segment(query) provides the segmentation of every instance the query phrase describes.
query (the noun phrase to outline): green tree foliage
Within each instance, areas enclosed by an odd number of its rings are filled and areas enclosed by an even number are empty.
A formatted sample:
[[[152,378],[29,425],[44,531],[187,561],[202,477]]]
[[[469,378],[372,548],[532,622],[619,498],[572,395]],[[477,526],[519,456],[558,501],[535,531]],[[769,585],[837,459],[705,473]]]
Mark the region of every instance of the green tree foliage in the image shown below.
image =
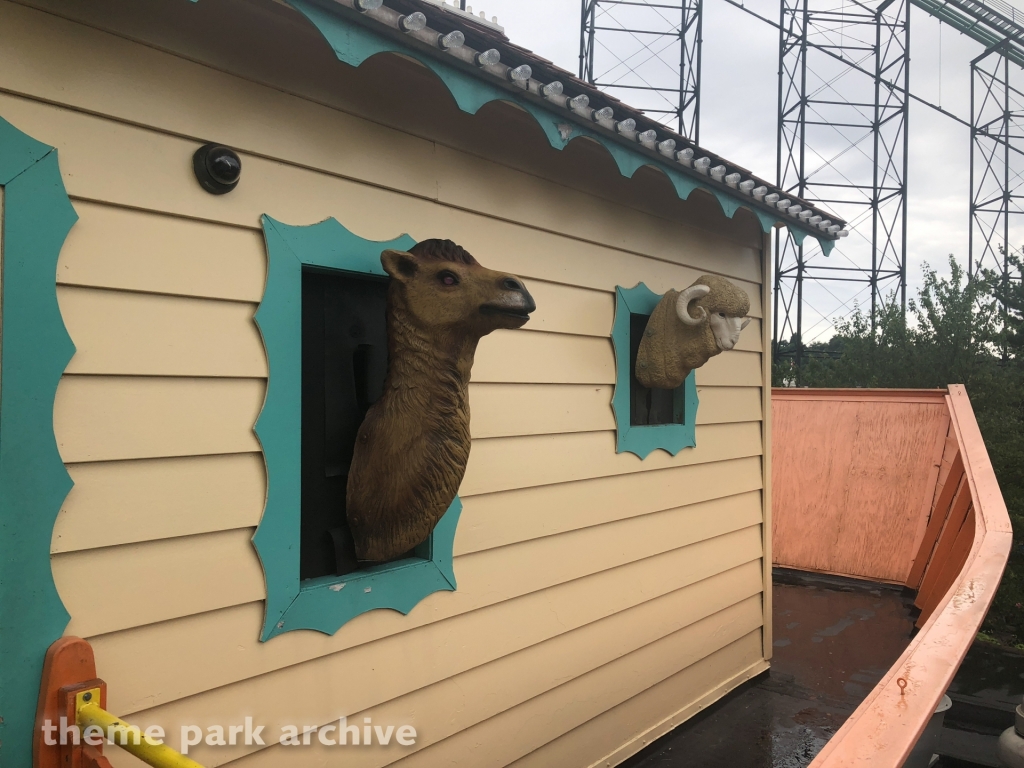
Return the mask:
[[[795,357],[796,338],[780,345],[772,365],[775,386],[918,388],[944,388],[949,384],[963,384],[968,391],[1015,530],[1015,546],[997,597],[983,627],[985,632],[1008,644],[1024,647],[1024,280],[1003,280],[989,272],[969,281],[958,263],[950,256],[950,276],[942,277],[925,265],[923,286],[916,300],[909,301],[906,320],[894,301],[877,315],[874,329],[869,316],[857,307],[828,342],[806,346],[803,366],[797,371]],[[1018,273],[1022,271],[1021,261],[1009,258]]]

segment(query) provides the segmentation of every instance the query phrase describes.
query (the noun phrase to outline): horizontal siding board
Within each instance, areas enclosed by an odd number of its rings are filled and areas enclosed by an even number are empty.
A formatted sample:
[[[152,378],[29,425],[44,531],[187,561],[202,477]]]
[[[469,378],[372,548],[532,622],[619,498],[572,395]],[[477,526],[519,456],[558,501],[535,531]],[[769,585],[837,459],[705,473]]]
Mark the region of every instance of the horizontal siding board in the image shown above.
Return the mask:
[[[763,415],[762,404],[763,400],[761,387],[719,387],[703,386],[698,388],[699,403],[696,422],[698,425],[736,422],[741,421],[761,421]]]
[[[230,195],[211,197],[196,184],[187,162],[200,143],[0,93],[0,111],[23,130],[60,149],[63,178],[72,197],[257,229],[263,212],[291,224],[312,224],[333,215],[367,239],[387,240],[404,231],[419,239],[439,233],[455,240],[477,256],[485,266],[547,281],[610,291],[616,285],[630,286],[641,280],[658,293],[693,282],[704,271],[587,242],[565,238],[515,222],[502,221],[419,198],[397,195],[393,192],[254,155],[243,155],[247,181]],[[759,284],[736,280],[737,285],[749,294],[752,317],[762,317]],[[117,160],[127,154],[137,158],[129,167]]]
[[[65,375],[58,389],[54,414],[54,427],[62,457],[70,463],[243,453],[261,450],[252,429],[263,403],[266,381],[259,379],[177,378]],[[565,434],[537,434],[476,439],[461,491],[464,495],[741,457],[761,454],[758,421],[706,423],[698,419],[696,448],[683,450],[675,457],[657,451],[642,462],[631,454],[614,454],[614,432],[596,431],[595,427],[609,427],[604,392],[590,392],[552,417],[577,431]],[[473,425],[478,417],[484,436],[511,429],[509,412],[530,407],[536,400],[531,387],[519,386],[483,396],[484,407],[476,409]],[[523,417],[525,424],[537,423],[546,411]],[[548,403],[543,408],[556,411],[559,405]],[[471,404],[475,399],[476,385],[471,385]],[[494,416],[493,408],[501,408],[505,412]]]
[[[581,725],[611,708],[685,669],[706,663],[712,668],[708,677],[728,677],[730,672],[752,655],[754,646],[760,654],[761,600],[757,595],[611,662],[484,722],[476,728],[469,728],[434,746],[415,753],[401,762],[402,768],[412,768],[463,763],[479,768],[502,768],[561,734]],[[737,645],[735,652],[716,657],[714,653]],[[583,765],[575,760],[568,765]]]
[[[254,452],[261,449],[252,429],[265,399],[265,381],[261,379],[180,378],[174,379],[139,377],[65,376],[58,387],[54,409],[54,429],[61,455],[66,463]]]
[[[264,240],[261,231],[79,200],[74,203],[79,219],[71,231],[61,251],[57,275],[58,284],[95,287],[203,298],[259,302],[263,296],[267,266]]]
[[[82,201],[75,204],[80,217],[62,251],[58,271],[58,283],[62,285],[117,289],[128,291],[258,303],[263,296],[266,268],[265,247],[261,233],[246,229]],[[615,293],[534,280],[527,282],[539,308],[530,318],[529,329],[603,337],[610,335]]]
[[[454,205],[498,217],[511,218],[577,237],[615,244],[628,244],[667,261],[678,260],[754,282],[761,278],[757,249],[729,242],[708,232],[630,209],[442,145],[221,72],[148,47],[32,11],[4,4],[0,53],[5,88],[45,100],[107,114],[124,121],[195,138],[213,137],[236,148],[388,187],[425,198],[439,197]],[[35,49],[58,33],[63,46],[48,46],[47,68],[32,67]],[[81,60],[105,70],[104,78],[80,78]],[[680,251],[679,240],[691,241],[693,247]],[[130,69],[119,65],[125,59],[133,61]],[[353,144],[362,147],[360,152],[347,151]]]
[[[256,304],[63,286],[57,290],[62,314],[77,351],[68,367],[67,373],[122,375],[239,377],[267,377],[267,361],[263,343],[254,320]],[[558,333],[535,333],[516,331],[497,331],[481,341],[472,373],[475,381],[562,383],[613,383],[614,362],[609,339]]]
[[[261,453],[86,463],[68,465],[75,486],[62,507],[54,529],[51,553],[66,552],[256,526],[262,514],[266,490],[265,467]],[[660,470],[655,477],[638,473],[466,497],[455,541],[455,555],[462,555],[565,532],[761,489],[760,457],[747,458]]]
[[[695,377],[698,386],[740,386],[747,387],[760,386],[762,379],[762,355],[758,352],[748,352],[736,350],[732,350],[710,358],[704,366],[696,370]]]
[[[439,144],[435,146],[437,166],[437,194],[440,201],[462,209],[478,211],[494,217],[527,222],[551,231],[574,235],[626,251],[641,250],[669,262],[683,263],[706,270],[720,271],[725,267],[727,274],[759,282],[759,254],[757,249],[726,240],[713,234],[594,197],[560,185],[539,184],[537,178],[468,153]]]
[[[163,376],[267,377],[267,361],[263,343],[253,318],[257,305],[249,303],[67,286],[58,287],[58,298],[65,323],[77,350],[67,369],[67,373]],[[614,354],[609,337],[537,332],[498,330],[481,340],[474,363],[473,380],[478,382],[584,384],[615,384]],[[701,386],[759,386],[761,353],[735,350],[711,358],[695,375]],[[554,312],[548,319],[547,327],[574,328],[569,316],[562,325]]]
[[[760,457],[740,459],[659,470],[655,474],[637,473],[623,477],[609,477],[466,497],[456,536],[455,551],[460,554],[474,552],[596,525],[760,489],[762,485]]]
[[[696,448],[683,450],[674,457],[663,451],[655,451],[642,461],[632,453],[615,454],[614,450],[615,436],[613,432],[595,432],[554,435],[540,435],[475,441],[460,492],[464,496],[598,477],[602,477],[760,455],[762,451],[760,422],[746,422],[731,424],[698,425],[696,429]]]
[[[766,669],[768,665],[761,657],[759,632],[754,632],[612,708],[511,764],[510,768],[547,768],[551,766],[594,765],[611,756],[606,764],[617,765],[621,759],[640,750],[656,738],[711,704],[737,686]],[[737,738],[745,738],[748,734],[737,727]],[[661,725],[654,733],[648,733],[654,723]]]
[[[76,287],[59,286],[57,294],[65,324],[77,351],[66,369],[66,373],[168,376],[267,377],[267,362],[262,340],[253,318],[257,304],[211,300]]]
[[[588,384],[613,384],[615,379],[614,356],[610,339],[550,333],[535,333],[516,330],[498,330],[481,340],[475,355],[471,380],[475,382]]]
[[[128,606],[111,599],[100,606],[84,586],[63,583],[64,577],[75,578],[93,563],[87,558],[78,558],[75,569],[55,570],[62,596],[67,595],[69,610],[90,605],[91,626],[79,625],[79,633],[90,638],[110,686],[113,711],[126,714],[360,645],[368,644],[436,622],[553,587],[608,572],[600,580],[626,581],[636,601],[643,595],[653,596],[709,575],[702,564],[714,561],[722,570],[761,558],[759,493],[751,493],[643,518],[591,528],[555,539],[550,537],[485,553],[456,557],[455,570],[460,589],[453,593],[434,593],[405,616],[384,609],[359,616],[331,637],[312,632],[287,633],[266,644],[257,641],[262,618],[262,602],[206,613],[165,611],[159,626],[143,626]],[[173,547],[160,548],[161,565],[171,567],[164,575],[163,588],[179,594],[173,567]],[[245,537],[233,534],[236,552],[224,562],[230,568],[249,544]],[[125,578],[117,566],[120,553],[114,548],[104,574]],[[566,547],[595,554],[586,560],[565,557]],[[70,556],[58,555],[55,562]]]
[[[344,713],[375,716],[375,709],[405,708],[401,696],[411,690],[419,705],[409,721],[389,718],[384,722],[411,722],[422,734],[421,745],[498,713],[596,669],[600,669],[668,637],[677,636],[668,645],[684,651],[674,659],[663,659],[677,671],[760,624],[760,575],[754,562],[701,582],[592,621],[595,606],[583,584],[564,585],[547,610],[537,604],[542,596],[515,601],[415,630],[417,638],[392,638],[243,682],[137,715],[145,722],[161,722],[173,735],[181,722],[215,722],[239,700],[252,702],[255,722],[267,723],[272,736],[280,723],[324,724]],[[407,750],[372,749],[346,752],[345,765],[382,766]],[[195,757],[211,767],[237,758],[248,750],[244,747],[195,750]],[[318,747],[288,752],[288,765],[316,765],[332,752]],[[280,765],[285,756],[279,747],[270,747],[257,759],[242,760],[242,765]],[[459,637],[463,642],[442,643],[441,638]],[[628,592],[628,585],[620,584],[616,592]],[[618,672],[619,685],[630,685]],[[309,697],[310,689],[322,694]]]
[[[65,631],[67,635],[83,636],[161,621],[169,618],[216,609],[262,599],[265,595],[262,569],[250,540],[252,529],[244,529],[148,542],[125,546],[59,554],[51,557],[54,580],[61,598],[72,617]]]
[[[468,388],[471,417],[470,427],[473,438],[486,438],[610,430],[615,428],[614,416],[611,407],[613,387],[606,384],[590,385],[474,383]]]
[[[63,504],[54,528],[50,552],[57,553],[257,526],[262,513],[266,491],[266,473],[262,453],[72,464],[67,467],[75,485]]]

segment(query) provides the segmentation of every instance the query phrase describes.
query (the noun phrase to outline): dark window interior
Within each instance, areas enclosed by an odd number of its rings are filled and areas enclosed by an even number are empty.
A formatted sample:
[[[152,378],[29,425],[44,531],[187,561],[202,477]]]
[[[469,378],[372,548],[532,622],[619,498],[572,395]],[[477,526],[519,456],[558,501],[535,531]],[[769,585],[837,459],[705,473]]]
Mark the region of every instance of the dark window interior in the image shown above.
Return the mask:
[[[357,431],[370,405],[381,396],[387,368],[387,340],[385,320],[387,281],[381,278],[337,272],[304,270],[302,280],[302,455],[300,578],[307,579],[350,572],[356,569],[354,549],[345,514],[346,485]]]
[[[632,313],[630,317],[630,426],[641,426],[685,423],[684,402],[682,387],[672,390],[646,388],[637,381],[635,374],[636,363],[639,347],[649,319],[649,315]]]

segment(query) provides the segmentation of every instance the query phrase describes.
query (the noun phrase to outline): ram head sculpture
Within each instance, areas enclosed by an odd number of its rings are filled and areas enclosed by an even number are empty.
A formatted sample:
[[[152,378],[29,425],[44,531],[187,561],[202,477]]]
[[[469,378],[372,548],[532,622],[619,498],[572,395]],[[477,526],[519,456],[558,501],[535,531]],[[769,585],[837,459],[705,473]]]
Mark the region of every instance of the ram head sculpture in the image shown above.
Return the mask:
[[[497,329],[516,329],[525,324],[537,305],[518,276],[483,268],[470,253],[450,240],[431,239],[420,242],[406,252],[387,250],[380,259],[390,278],[387,295],[386,316],[389,362],[382,395],[370,408],[357,433],[347,486],[346,513],[359,562],[385,562],[399,558],[426,540],[455,497],[465,472],[471,446],[468,386],[478,341]]]
[[[703,275],[682,292],[670,290],[662,298],[651,315],[638,350],[635,373],[638,382],[647,388],[674,389],[680,386],[691,371],[704,365],[711,357],[732,349],[738,341],[742,330],[750,321],[744,317],[750,310],[749,298],[743,290],[724,278],[712,275]]]

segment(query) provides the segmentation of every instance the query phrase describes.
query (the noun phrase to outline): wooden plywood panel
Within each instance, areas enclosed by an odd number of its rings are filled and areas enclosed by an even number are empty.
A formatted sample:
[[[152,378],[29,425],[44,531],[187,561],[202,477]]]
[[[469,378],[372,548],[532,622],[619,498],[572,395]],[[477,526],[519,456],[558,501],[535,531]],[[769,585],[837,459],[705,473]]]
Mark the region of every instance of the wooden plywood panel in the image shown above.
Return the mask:
[[[638,751],[768,668],[768,663],[761,658],[754,632],[616,706],[511,764],[511,768],[521,768],[578,765],[618,765],[622,760]]]
[[[35,12],[4,5],[2,46],[6,88],[60,104],[74,105],[130,122],[200,139],[211,136],[238,148],[386,186],[426,198],[463,193],[452,203],[494,215],[534,222],[550,229],[607,242],[620,242],[625,232],[612,221],[626,217],[635,233],[630,243],[669,261],[680,258],[708,269],[760,281],[760,262],[756,249],[727,242],[694,228],[643,214],[537,178],[287,94],[276,88],[267,88],[128,41]],[[64,43],[49,55],[46,69],[28,65],[35,49],[58,34]],[[499,188],[518,192],[495,195],[493,183],[481,188],[467,187],[467,181],[493,179],[496,172],[504,174]],[[79,78],[80,61],[88,61],[108,74],[102,78]],[[693,248],[680,254],[680,240],[693,241]],[[356,154],[345,149],[356,144],[366,149]],[[134,63],[130,69],[119,65],[126,59]],[[218,110],[207,109],[212,100],[218,104]]]
[[[66,326],[77,350],[66,371],[72,373],[166,376],[266,377],[268,368],[262,340],[253,318],[257,306],[253,303],[190,298],[76,287],[58,287],[58,299]]]
[[[959,577],[966,563],[974,542],[976,531],[976,514],[971,506],[956,536],[948,554],[944,560],[934,560],[929,570],[935,569],[939,574],[934,582],[929,583],[928,573],[915,603],[922,611],[915,622],[915,627],[921,629],[929,619],[943,598]]]
[[[653,474],[637,473],[621,477],[609,477],[466,497],[454,547],[457,553],[469,553],[503,546],[532,538],[537,538],[718,498],[758,490],[761,486],[761,460],[757,457],[746,458],[660,470]]]
[[[915,556],[919,529],[933,492],[933,467],[939,463],[949,420],[945,403],[935,398],[912,402],[887,402],[881,399],[820,400],[788,399],[773,402],[773,534],[775,564],[904,584]]]
[[[72,617],[65,631],[67,635],[85,636],[164,620],[171,617],[206,611],[261,599],[265,596],[263,572],[250,541],[252,529],[243,529],[124,546],[58,554],[51,557],[54,580],[61,598]],[[109,585],[105,590],[96,585]]]
[[[252,429],[264,401],[265,381],[261,379],[164,378],[91,376],[64,376],[58,388],[54,408],[54,428],[62,458],[68,463],[162,457],[253,452],[261,449]]]
[[[643,460],[630,453],[614,454],[614,432],[595,432],[560,435],[544,435],[475,441],[460,492],[464,496],[590,478],[607,476],[760,455],[762,449],[760,422],[741,423],[696,426],[696,448],[682,450],[674,457],[664,451],[656,451]]]
[[[263,212],[293,224],[312,224],[334,215],[367,239],[386,240],[406,231],[418,239],[439,235],[453,238],[476,255],[486,266],[533,278],[609,291],[616,285],[632,285],[641,279],[658,292],[689,284],[705,271],[535,229],[524,223],[493,219],[432,202],[252,155],[243,155],[247,182],[229,195],[213,198],[196,185],[187,161],[202,142],[169,136],[87,115],[0,94],[0,111],[25,130],[60,149],[65,183],[72,197],[169,213],[180,216],[256,228]],[[751,298],[750,316],[762,317],[759,283],[734,280]],[[117,160],[127,153],[138,159],[128,168]]]
[[[257,526],[263,510],[266,491],[265,465],[261,453],[130,461],[117,461],[69,465],[68,470],[75,484],[63,505],[54,527],[51,552],[55,553]]]
[[[963,493],[969,496],[969,483],[965,482],[963,459],[962,455],[958,450],[954,455],[945,479],[933,506],[925,532],[920,541],[914,561],[906,582],[907,586],[913,589],[919,588],[932,555],[935,545],[944,526],[952,505],[958,494]]]
[[[969,482],[966,478],[960,484],[947,514],[943,515],[941,532],[927,563],[918,593],[915,598],[915,605],[923,610],[930,605],[934,607],[941,595],[936,593],[936,587],[944,570],[950,561],[950,554],[959,535],[974,501]],[[973,542],[973,526],[967,540]]]
[[[267,723],[272,735],[281,722],[326,723],[344,712],[388,722],[410,722],[422,734],[417,755],[405,758],[426,765],[448,764],[422,747],[455,731],[461,740],[472,725],[550,690],[564,689],[566,680],[578,681],[576,693],[586,689],[585,705],[549,709],[551,722],[527,735],[515,728],[488,744],[484,752],[498,751],[487,764],[504,765],[552,729],[566,729],[583,711],[620,702],[625,693],[648,680],[659,681],[752,631],[760,622],[760,595],[742,597],[760,586],[760,576],[747,569],[745,579],[730,573],[714,579],[721,589],[687,588],[567,632],[561,631],[557,615],[542,617],[526,612],[527,605],[505,604],[489,611],[474,612],[452,622],[476,642],[438,644],[425,637],[441,632],[447,637],[446,627],[435,625],[417,631],[425,640],[394,647],[397,638],[256,678],[179,703],[140,713],[142,719],[164,723],[173,734],[181,722],[214,722],[239,700],[251,703],[254,721]],[[381,748],[346,752],[346,765],[382,767],[410,750]],[[241,747],[195,750],[196,758],[213,767],[255,750]],[[288,765],[318,765],[337,750],[315,746],[288,752]],[[279,765],[285,755],[277,746],[255,752],[241,764]],[[395,696],[410,691],[418,706]],[[511,615],[499,622],[491,615],[500,609]],[[504,628],[510,624],[522,625],[522,633],[510,633]],[[537,644],[528,641],[545,633],[554,633]],[[448,753],[447,739],[435,746]],[[579,610],[587,610],[589,601],[579,600]],[[622,662],[637,652],[642,658]],[[309,690],[321,691],[321,696],[309,696]],[[438,690],[421,689],[437,683]]]
[[[79,219],[64,244],[58,265],[57,279],[59,284],[101,287],[186,296],[259,302],[263,294],[267,265],[263,234],[255,230],[106,205],[81,200],[74,203]]]
[[[708,562],[723,570],[761,557],[760,531],[758,494],[749,494],[633,520],[585,529],[560,538],[550,537],[456,559],[457,592],[430,595],[406,617],[385,609],[360,615],[332,637],[309,632],[286,633],[271,643],[258,643],[263,603],[207,613],[191,609],[217,597],[216,581],[205,585],[206,595],[189,595],[191,581],[179,588],[174,576],[174,542],[183,547],[187,541],[173,540],[155,552],[166,574],[163,588],[170,593],[158,626],[146,626],[147,617],[134,616],[130,605],[110,603],[110,610],[78,628],[99,648],[106,648],[107,679],[116,679],[119,711],[123,714],[356,646],[599,573],[624,568],[609,579],[629,575],[633,602],[645,595],[663,594],[660,590],[709,575]],[[86,590],[79,586],[69,611],[88,606]],[[229,569],[242,554],[239,548],[222,565]],[[95,637],[130,627],[135,629],[103,638]],[[139,662],[162,658],[161,662],[140,667]],[[593,557],[572,557],[579,552],[593,552]],[[108,550],[116,556],[121,548]],[[649,534],[660,538],[640,539]]]

